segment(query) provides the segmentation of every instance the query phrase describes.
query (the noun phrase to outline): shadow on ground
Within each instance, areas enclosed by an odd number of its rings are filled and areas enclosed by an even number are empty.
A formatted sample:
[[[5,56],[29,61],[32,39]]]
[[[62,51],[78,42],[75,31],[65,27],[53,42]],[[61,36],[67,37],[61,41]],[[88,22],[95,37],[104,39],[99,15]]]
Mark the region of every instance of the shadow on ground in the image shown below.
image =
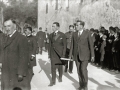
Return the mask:
[[[113,83],[106,81],[105,82],[110,86],[100,84],[100,83],[92,78],[89,78],[90,81],[98,85],[97,89],[95,90],[120,90],[120,88],[116,87]]]

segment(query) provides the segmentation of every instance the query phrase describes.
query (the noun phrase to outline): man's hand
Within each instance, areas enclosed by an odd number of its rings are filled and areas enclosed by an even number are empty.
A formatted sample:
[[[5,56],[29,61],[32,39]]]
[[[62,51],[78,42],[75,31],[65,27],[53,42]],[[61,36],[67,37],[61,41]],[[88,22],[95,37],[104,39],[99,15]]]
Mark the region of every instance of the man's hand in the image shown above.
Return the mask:
[[[31,55],[31,60],[32,62],[35,57],[35,55]]]
[[[91,57],[91,62],[94,62],[94,57]]]
[[[24,81],[23,80],[23,76],[22,75],[18,75],[18,82]]]

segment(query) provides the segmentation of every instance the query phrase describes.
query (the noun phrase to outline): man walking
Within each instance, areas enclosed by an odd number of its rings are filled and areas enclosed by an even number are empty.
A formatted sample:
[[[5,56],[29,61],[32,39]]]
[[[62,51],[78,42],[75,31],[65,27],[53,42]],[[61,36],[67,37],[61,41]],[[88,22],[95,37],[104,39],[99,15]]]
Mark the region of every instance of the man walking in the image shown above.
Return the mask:
[[[59,28],[60,26],[58,22],[54,22],[52,26],[53,32],[54,33],[50,34],[50,39],[49,37],[50,43],[50,45],[49,56],[51,60],[51,66],[52,80],[49,86],[51,86],[55,85],[56,81],[56,69],[58,69],[59,75],[59,82],[62,82],[62,71],[63,73],[62,68],[63,63],[60,58],[61,58],[65,57],[66,49],[66,38],[64,33],[63,35],[63,33],[59,31]]]
[[[29,56],[28,49],[28,45],[27,38],[19,33],[18,31],[17,33],[16,26],[16,22],[12,19],[6,19],[4,23],[4,27],[7,33],[8,37],[6,40],[5,47],[4,45],[3,53],[0,55],[3,57],[2,64],[2,72],[1,87],[2,89],[0,90],[12,90],[16,87],[21,88],[23,90],[30,90],[30,86],[28,70]]]
[[[88,76],[87,65],[88,67],[88,59],[89,61],[91,57],[92,61],[94,60],[94,54],[93,43],[90,32],[89,32],[85,30],[84,29],[84,22],[82,21],[77,21],[76,24],[76,30],[77,28],[78,32],[73,33],[72,42],[70,53],[70,57],[68,58],[71,58],[73,52],[73,56],[76,63],[79,80],[79,84],[81,86],[77,89],[82,90],[87,90]]]

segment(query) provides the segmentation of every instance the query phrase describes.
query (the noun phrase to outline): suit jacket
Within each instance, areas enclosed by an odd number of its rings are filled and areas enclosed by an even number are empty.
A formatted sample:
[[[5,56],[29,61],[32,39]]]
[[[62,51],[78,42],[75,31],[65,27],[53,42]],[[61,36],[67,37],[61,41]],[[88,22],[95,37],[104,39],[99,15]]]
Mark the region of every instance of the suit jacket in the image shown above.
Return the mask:
[[[32,55],[36,55],[37,46],[37,42],[35,37],[31,35],[29,36],[27,36],[28,43],[29,53],[30,62],[30,66],[33,66],[31,67],[36,66],[36,57],[32,60],[34,61],[31,61],[31,57]]]
[[[52,63],[55,64],[57,63],[62,64],[63,63],[60,59],[61,57],[65,57],[66,51],[66,38],[65,34],[61,33],[63,32],[58,31],[58,33],[55,37],[53,32],[51,35],[50,33],[50,36],[49,41],[50,39],[49,48],[50,49],[49,52],[50,58]]]
[[[80,37],[78,36],[78,32],[73,33],[72,39],[72,43],[70,51],[70,53],[69,57],[71,58],[73,52],[73,56],[74,60],[77,60],[77,55],[79,55],[79,59],[82,61],[86,60],[90,60],[91,57],[94,57],[94,52],[93,43],[90,32],[89,32],[85,30],[84,29]]]
[[[38,47],[44,47],[44,41],[46,37],[45,36],[45,32],[41,31],[39,31],[36,36],[37,38]]]
[[[2,90],[13,90],[14,87],[18,87],[22,89],[23,90],[30,90],[30,84],[29,80],[28,67],[29,60],[28,45],[27,38],[19,33],[19,32],[16,31],[13,35],[12,37],[7,38],[3,51],[2,56],[4,57],[2,61],[2,77],[1,84]],[[17,75],[19,75],[17,74],[24,76],[24,77],[23,81],[19,82],[18,81]]]
[[[71,46],[72,36],[73,32],[66,32],[65,35],[66,35],[67,43],[67,47],[69,50]]]

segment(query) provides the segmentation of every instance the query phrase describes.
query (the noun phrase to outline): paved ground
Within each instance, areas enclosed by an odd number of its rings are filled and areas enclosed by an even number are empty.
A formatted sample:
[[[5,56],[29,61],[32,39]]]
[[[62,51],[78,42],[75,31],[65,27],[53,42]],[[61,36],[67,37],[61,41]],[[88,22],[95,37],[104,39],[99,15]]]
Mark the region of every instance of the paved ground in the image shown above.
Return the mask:
[[[48,87],[49,84],[51,79],[51,68],[50,63],[46,63],[47,60],[48,62],[47,53],[43,52],[43,55],[38,54],[37,57],[37,65],[38,66],[34,67],[34,72],[35,74],[33,78],[31,83],[32,89],[33,90],[77,90],[77,89],[79,86],[78,81],[78,77],[76,67],[74,62],[74,65],[73,74],[65,73],[63,75],[63,82],[59,83],[57,78],[56,83],[56,85],[52,87]],[[115,74],[114,72],[110,72],[107,70],[103,70],[94,66],[90,64],[88,66],[89,81],[88,84],[88,90],[120,90],[120,74]],[[58,75],[57,73],[57,77],[58,79]]]

